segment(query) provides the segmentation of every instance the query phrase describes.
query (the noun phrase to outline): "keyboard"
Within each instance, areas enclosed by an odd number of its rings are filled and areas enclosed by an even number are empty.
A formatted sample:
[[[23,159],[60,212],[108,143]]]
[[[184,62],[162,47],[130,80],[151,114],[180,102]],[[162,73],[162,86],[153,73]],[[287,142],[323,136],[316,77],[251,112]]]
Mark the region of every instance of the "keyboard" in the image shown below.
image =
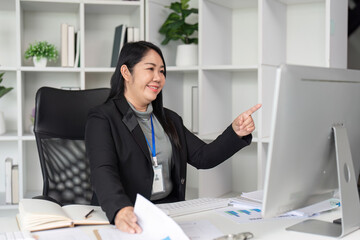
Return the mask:
[[[227,207],[229,203],[230,199],[226,198],[197,198],[199,199],[194,199],[190,200],[177,202],[173,203],[159,204],[155,205],[158,207],[169,216],[172,217],[180,216],[199,212],[207,211],[220,208]]]

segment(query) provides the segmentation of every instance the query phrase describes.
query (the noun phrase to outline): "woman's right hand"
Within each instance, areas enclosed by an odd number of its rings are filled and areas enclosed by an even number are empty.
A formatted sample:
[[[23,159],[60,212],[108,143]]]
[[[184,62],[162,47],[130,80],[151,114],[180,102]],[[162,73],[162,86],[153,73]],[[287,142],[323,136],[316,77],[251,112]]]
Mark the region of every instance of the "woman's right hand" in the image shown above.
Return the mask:
[[[120,230],[124,232],[131,233],[140,233],[143,231],[137,223],[137,218],[134,212],[134,208],[130,206],[127,207],[125,207],[118,211],[115,218],[115,226]]]

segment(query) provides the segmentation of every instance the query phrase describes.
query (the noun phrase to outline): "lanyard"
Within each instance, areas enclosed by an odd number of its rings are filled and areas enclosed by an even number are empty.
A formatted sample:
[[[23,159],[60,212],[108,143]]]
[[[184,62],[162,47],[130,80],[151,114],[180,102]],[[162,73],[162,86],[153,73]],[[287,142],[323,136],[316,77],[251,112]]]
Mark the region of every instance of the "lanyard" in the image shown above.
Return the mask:
[[[152,158],[154,162],[154,164],[157,168],[158,164],[156,156],[156,152],[155,139],[154,129],[153,125],[152,114],[150,116],[151,121],[151,125],[152,139],[152,146],[154,147],[151,147],[149,142],[146,137],[145,135],[145,138],[150,149],[152,153]]]

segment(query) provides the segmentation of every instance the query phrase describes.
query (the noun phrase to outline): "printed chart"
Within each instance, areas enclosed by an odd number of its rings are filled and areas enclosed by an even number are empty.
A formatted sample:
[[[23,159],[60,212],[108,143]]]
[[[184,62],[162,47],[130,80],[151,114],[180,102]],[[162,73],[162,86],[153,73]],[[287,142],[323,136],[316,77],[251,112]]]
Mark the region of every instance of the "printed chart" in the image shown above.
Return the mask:
[[[261,213],[261,209],[257,208],[245,209],[240,209],[233,207],[226,207],[228,208],[224,208],[217,210],[218,213],[229,218],[238,223],[244,223],[264,220],[262,217]],[[301,216],[293,214],[285,214],[275,218],[276,219],[290,219],[299,218],[303,218],[306,216]]]

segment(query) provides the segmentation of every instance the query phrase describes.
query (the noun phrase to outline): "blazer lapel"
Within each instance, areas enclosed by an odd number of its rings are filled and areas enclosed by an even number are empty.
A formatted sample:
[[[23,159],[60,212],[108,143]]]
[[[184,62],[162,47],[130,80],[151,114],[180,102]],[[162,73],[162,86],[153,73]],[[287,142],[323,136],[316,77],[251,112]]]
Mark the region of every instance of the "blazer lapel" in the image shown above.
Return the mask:
[[[115,104],[120,112],[121,112],[123,116],[122,120],[125,125],[129,130],[137,143],[148,160],[152,165],[151,157],[150,159],[150,153],[143,133],[134,113],[127,102],[125,98],[123,96],[118,99],[114,99]]]

